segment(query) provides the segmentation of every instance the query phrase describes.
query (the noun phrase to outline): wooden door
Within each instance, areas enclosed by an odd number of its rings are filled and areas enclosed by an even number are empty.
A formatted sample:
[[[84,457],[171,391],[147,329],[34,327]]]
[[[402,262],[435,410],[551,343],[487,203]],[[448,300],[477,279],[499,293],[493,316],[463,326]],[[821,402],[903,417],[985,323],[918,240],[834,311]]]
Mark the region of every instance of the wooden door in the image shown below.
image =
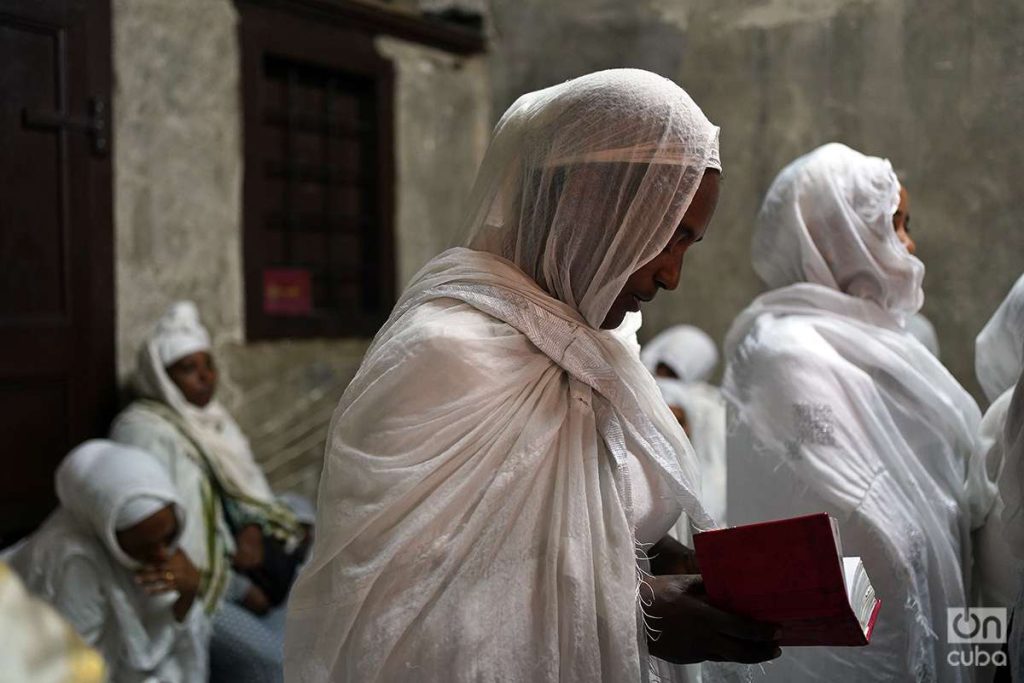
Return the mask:
[[[79,441],[105,433],[115,403],[112,199],[109,127],[110,82],[110,0],[0,0],[0,436],[0,546],[32,530],[54,506],[53,473],[62,456]]]

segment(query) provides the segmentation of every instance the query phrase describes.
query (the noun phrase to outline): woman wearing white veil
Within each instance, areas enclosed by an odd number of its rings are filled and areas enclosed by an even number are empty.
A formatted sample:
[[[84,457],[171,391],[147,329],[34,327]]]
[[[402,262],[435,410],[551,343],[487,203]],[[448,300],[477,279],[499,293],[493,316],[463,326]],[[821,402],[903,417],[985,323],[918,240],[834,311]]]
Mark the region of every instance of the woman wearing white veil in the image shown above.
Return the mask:
[[[641,350],[641,359],[650,372],[656,376],[663,398],[680,420],[697,456],[700,466],[702,501],[709,514],[720,522],[726,522],[726,417],[725,404],[719,388],[707,383],[719,360],[717,345],[706,332],[692,325],[677,325],[660,332]],[[675,531],[676,537],[685,542],[688,538],[686,519],[682,519]]]
[[[792,648],[766,671],[770,679],[784,681],[853,681],[869,680],[970,681],[970,668],[950,666],[945,643],[947,607],[965,606],[965,572],[969,571],[971,512],[991,491],[971,490],[968,466],[981,415],[974,401],[932,354],[903,331],[903,318],[921,308],[924,269],[905,230],[906,194],[887,160],[865,156],[841,144],[828,144],[792,162],[773,181],[758,215],[753,244],[753,268],[772,290],[756,299],[736,320],[726,339],[727,368],[723,388],[730,410],[728,507],[731,524],[826,511],[839,519],[844,554],[861,556],[883,605],[869,646],[864,648]]]
[[[675,289],[685,249],[702,237],[717,199],[718,132],[684,91],[666,79],[636,69],[596,73],[521,97],[498,122],[471,198],[468,247],[449,250],[428,263],[408,286],[341,401],[331,424],[319,496],[316,541],[290,598],[286,643],[286,677],[291,681],[597,681],[639,681],[650,675],[640,599],[662,632],[653,648],[681,662],[707,658],[761,660],[774,655],[773,629],[725,614],[694,598],[687,578],[661,575],[640,584],[635,550],[658,542],[683,510],[699,528],[714,524],[698,501],[696,464],[687,440],[633,349],[610,330],[661,289]]]
[[[1022,369],[1021,345],[1024,338],[1024,277],[1020,277],[976,339],[976,374],[990,405],[981,422],[975,471],[990,487],[995,487],[1003,472],[1006,463],[1003,437],[1015,385]],[[1002,496],[995,496],[989,509],[979,511],[985,523],[975,532],[975,571],[973,576],[975,603],[982,606],[1006,607],[1012,604],[1018,590],[1022,565],[1008,545],[1004,534],[1003,519],[1007,511]]]

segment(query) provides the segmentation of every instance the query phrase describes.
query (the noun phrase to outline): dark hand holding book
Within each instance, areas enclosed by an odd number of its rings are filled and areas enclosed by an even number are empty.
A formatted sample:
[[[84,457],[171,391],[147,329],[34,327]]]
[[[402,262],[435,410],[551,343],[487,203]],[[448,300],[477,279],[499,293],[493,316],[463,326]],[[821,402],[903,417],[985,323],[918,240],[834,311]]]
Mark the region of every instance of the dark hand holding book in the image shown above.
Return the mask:
[[[826,512],[799,517],[758,523],[698,533],[693,537],[697,559],[711,604],[721,609],[761,621],[779,624],[782,631],[781,646],[862,646],[868,644],[881,606],[859,557],[843,557],[837,524]]]

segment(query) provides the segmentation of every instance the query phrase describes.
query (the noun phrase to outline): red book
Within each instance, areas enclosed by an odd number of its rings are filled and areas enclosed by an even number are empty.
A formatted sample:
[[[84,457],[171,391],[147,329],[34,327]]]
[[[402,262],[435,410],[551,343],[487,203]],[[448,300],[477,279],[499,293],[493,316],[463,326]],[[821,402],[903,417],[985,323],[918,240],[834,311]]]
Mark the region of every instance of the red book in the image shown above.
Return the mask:
[[[711,604],[727,611],[780,625],[782,631],[781,646],[863,646],[869,643],[880,605],[859,557],[843,557],[836,521],[825,513],[726,528],[695,534],[694,543],[697,559]]]

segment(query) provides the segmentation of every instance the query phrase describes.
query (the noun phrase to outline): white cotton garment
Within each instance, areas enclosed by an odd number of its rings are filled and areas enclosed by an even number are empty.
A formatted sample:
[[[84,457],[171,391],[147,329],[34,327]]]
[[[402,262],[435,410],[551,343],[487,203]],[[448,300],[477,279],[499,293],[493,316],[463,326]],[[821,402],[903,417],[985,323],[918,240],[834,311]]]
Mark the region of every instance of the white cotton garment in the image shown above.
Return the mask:
[[[191,353],[210,350],[208,331],[201,324],[195,304],[186,301],[173,304],[157,322],[151,334],[139,350],[135,381],[136,388],[140,396],[160,402],[172,408],[182,419],[190,435],[201,445],[215,467],[219,477],[245,496],[267,504],[274,504],[275,498],[263,472],[254,458],[249,442],[230,414],[218,400],[214,399],[201,408],[188,402],[168,374],[166,368],[175,361]]]
[[[726,405],[719,388],[704,382],[688,382],[658,377],[657,384],[666,403],[670,406],[678,406],[685,412],[688,424],[688,436],[699,463],[702,499],[705,508],[714,519],[724,523],[728,518],[726,504],[727,469],[726,450]],[[685,543],[689,537],[684,518],[675,528],[676,537]]]
[[[919,312],[909,316],[906,320],[905,329],[909,334],[923,345],[933,355],[937,358],[940,358],[940,347],[937,334],[934,326],[929,319]]]
[[[171,609],[179,595],[174,592],[149,597],[134,581],[134,572],[141,566],[118,546],[115,523],[122,508],[138,497],[154,498],[174,507],[181,525],[184,514],[172,485],[158,463],[144,451],[101,440],[92,440],[78,447],[65,458],[56,472],[56,485],[60,506],[31,538],[14,552],[9,561],[31,591],[54,605],[88,643],[97,649],[106,660],[112,683],[137,683],[156,680],[166,683],[189,683],[206,678],[210,625],[197,600],[182,623],[176,620]]]
[[[651,673],[638,608],[638,571],[629,456],[642,459],[672,496],[661,534],[683,510],[699,529],[715,526],[699,502],[697,464],[692,449],[635,351],[620,334],[598,329],[629,275],[668,245],[707,167],[717,167],[717,131],[683,90],[669,80],[636,69],[596,73],[521,97],[501,119],[481,168],[471,200],[467,248],[449,249],[417,273],[371,346],[332,419],[319,495],[316,540],[289,600],[285,669],[288,682],[338,681],[641,681]]]
[[[981,423],[975,471],[982,482],[996,490],[999,481],[1007,481],[1003,474],[1007,467],[1007,444],[1004,440],[1014,389],[1022,369],[1020,347],[1024,338],[1024,277],[1015,284],[976,340],[976,373],[986,395],[1002,389],[1002,393],[994,398]],[[1005,607],[1013,603],[1020,586],[1020,574],[1024,566],[1007,541],[1003,518],[1013,513],[1007,509],[1002,495],[994,495],[991,508],[983,511],[982,524],[975,532],[975,571],[973,576],[976,605]]]
[[[754,268],[775,289],[757,298],[735,321],[726,339],[727,368],[722,388],[730,409],[728,503],[731,525],[825,511],[838,518],[845,555],[860,555],[883,605],[870,646],[863,648],[784,648],[782,657],[764,668],[767,681],[970,681],[971,670],[947,664],[946,608],[966,604],[971,551],[972,510],[989,507],[992,493],[969,476],[971,452],[975,452],[980,413],[973,399],[926,348],[906,334],[902,319],[920,306],[923,266],[903,248],[893,232],[892,217],[898,203],[899,185],[889,163],[832,143],[796,160],[780,173],[769,190],[755,228]]]
[[[710,378],[720,360],[717,345],[706,332],[692,325],[677,325],[661,332],[642,348],[641,359],[652,374],[656,373],[658,365],[664,364],[676,374],[676,379],[688,383],[705,382]]]
[[[989,401],[993,402],[1001,395],[1012,388],[1024,364],[1022,360],[1021,339],[1024,339],[1024,274],[1015,283],[992,317],[978,335],[975,342],[976,351],[975,362],[976,375]]]
[[[999,493],[1003,508],[1001,512],[1001,530],[1011,553],[1020,561],[1024,561],[1024,373],[1022,373],[1012,391],[1012,396],[1006,415],[1002,444],[1004,464],[998,478]],[[1018,588],[1013,608],[1014,615],[1008,646],[1012,680],[1024,680],[1024,620],[1017,618],[1024,613],[1024,572],[1018,575]],[[1024,340],[1018,340],[1023,347]]]

